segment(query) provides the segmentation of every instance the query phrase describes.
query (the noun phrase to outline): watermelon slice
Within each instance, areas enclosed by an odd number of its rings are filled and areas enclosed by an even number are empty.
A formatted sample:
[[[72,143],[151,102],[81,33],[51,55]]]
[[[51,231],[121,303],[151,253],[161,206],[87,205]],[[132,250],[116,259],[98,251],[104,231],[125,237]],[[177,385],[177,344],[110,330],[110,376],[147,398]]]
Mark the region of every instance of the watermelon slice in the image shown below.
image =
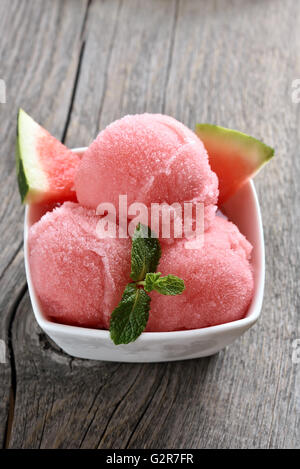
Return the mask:
[[[221,205],[232,195],[250,178],[254,176],[267,161],[271,159],[274,154],[274,150],[260,141],[241,132],[210,124],[196,124],[196,133],[203,143],[208,153],[210,165],[212,169],[217,175],[219,179],[219,205]]]
[[[76,201],[76,194],[74,188],[74,174],[79,162],[79,156],[74,153],[33,120],[26,112],[20,109],[18,115],[16,153],[16,158],[17,174],[20,194],[23,203],[36,203],[63,202],[67,200]]]

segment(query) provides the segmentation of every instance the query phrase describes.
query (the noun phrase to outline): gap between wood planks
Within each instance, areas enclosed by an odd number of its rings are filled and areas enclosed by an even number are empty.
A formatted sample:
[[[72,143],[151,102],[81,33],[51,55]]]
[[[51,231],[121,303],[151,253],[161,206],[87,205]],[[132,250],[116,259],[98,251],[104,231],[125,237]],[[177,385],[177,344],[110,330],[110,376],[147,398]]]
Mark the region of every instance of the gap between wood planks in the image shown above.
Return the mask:
[[[102,113],[104,101],[105,96],[107,88],[108,72],[109,67],[112,55],[112,51],[114,46],[114,42],[115,40],[118,21],[120,14],[123,2],[123,0],[120,0],[118,7],[112,36],[111,37],[111,41],[109,47],[109,53],[107,57],[104,74],[104,79],[103,90],[100,103],[99,111],[97,119],[97,126],[99,129],[100,125],[100,121]]]
[[[9,448],[11,435],[13,424],[16,393],[17,384],[16,367],[13,346],[12,333],[13,325],[17,310],[23,298],[27,291],[27,283],[26,281],[20,293],[16,299],[11,310],[10,320],[8,327],[8,344],[9,356],[11,367],[11,384],[9,402],[9,407],[7,421],[4,438],[4,448]],[[79,50],[77,66],[75,75],[73,88],[69,105],[67,116],[62,135],[62,142],[64,143],[69,125],[78,83],[78,79],[79,79],[84,52],[85,44],[84,35],[87,22],[89,9],[93,0],[88,0],[84,17],[82,22],[80,35],[81,45]],[[4,273],[22,248],[23,240],[18,247],[12,259],[5,269]]]
[[[162,108],[162,114],[166,113],[165,112],[166,104],[166,97],[168,84],[169,80],[173,57],[175,38],[176,28],[178,19],[179,9],[179,0],[176,0],[175,5],[174,15],[172,27],[171,32],[171,38],[169,51],[168,58],[166,76],[164,87],[163,99]]]
[[[27,282],[23,286],[11,309],[11,315],[8,327],[8,344],[9,356],[11,367],[11,384],[9,402],[9,408],[6,428],[4,438],[4,447],[8,449],[10,439],[13,422],[16,391],[16,367],[13,347],[12,332],[13,324],[17,310],[22,299],[27,291]]]

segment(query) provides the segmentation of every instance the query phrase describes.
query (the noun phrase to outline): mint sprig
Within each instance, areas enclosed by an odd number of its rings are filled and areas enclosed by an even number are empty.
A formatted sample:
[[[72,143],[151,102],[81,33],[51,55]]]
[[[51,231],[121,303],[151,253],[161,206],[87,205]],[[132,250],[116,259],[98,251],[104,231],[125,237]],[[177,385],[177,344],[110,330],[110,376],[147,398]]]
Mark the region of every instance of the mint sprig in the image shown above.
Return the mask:
[[[112,313],[110,321],[110,335],[112,340],[116,345],[123,344],[127,344],[136,340],[145,329],[149,318],[150,304],[151,299],[147,292],[156,291],[164,295],[174,295],[181,294],[185,288],[184,281],[178,277],[170,274],[162,277],[160,273],[156,273],[161,254],[161,248],[158,240],[148,227],[139,223],[136,228],[132,238],[131,261],[131,277],[133,281],[126,286],[119,304]]]
[[[172,295],[172,296],[180,294],[184,291],[185,288],[184,281],[180,278],[174,275],[169,274],[169,275],[161,277],[161,273],[147,273],[145,280],[145,285],[144,287],[147,292],[154,290],[161,294],[166,295]]]
[[[110,321],[110,332],[111,338],[116,345],[121,344],[126,344],[135,340],[142,333],[146,326],[149,317],[150,303],[150,298],[145,291],[134,284],[128,284],[125,289],[120,303],[119,304],[112,313]]]
[[[147,273],[144,281],[139,283],[142,283],[146,292],[151,292],[154,288],[155,285],[159,279],[161,275],[161,273],[159,272],[157,273]]]
[[[161,254],[161,249],[160,244],[154,233],[146,226],[139,223],[136,228],[132,239],[131,262],[131,276],[132,280],[137,281],[143,280],[148,272],[155,272],[159,262]]]

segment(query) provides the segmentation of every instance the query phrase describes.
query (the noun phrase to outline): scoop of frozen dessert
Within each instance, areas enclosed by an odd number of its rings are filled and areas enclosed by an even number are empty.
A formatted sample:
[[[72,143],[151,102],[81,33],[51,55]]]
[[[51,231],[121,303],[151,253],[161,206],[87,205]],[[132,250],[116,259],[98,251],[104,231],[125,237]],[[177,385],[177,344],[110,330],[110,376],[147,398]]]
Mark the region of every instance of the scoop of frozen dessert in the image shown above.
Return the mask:
[[[101,132],[84,154],[75,177],[75,186],[78,200],[81,205],[95,209],[100,203],[112,203],[118,212],[119,202],[119,195],[126,195],[128,206],[136,202],[142,203],[149,207],[153,203],[165,203],[170,205],[176,202],[200,202],[204,204],[205,226],[209,226],[214,218],[218,194],[218,180],[216,174],[210,169],[207,153],[201,141],[190,129],[171,117],[159,114],[143,114],[139,115],[128,115],[114,122]]]
[[[94,210],[84,208],[75,203],[67,202],[47,213],[29,229],[29,260],[32,280],[44,313],[48,319],[61,323],[88,327],[108,329],[112,312],[119,302],[126,285],[130,281],[131,253],[131,242],[129,238],[98,238],[98,225],[99,219]],[[253,294],[253,281],[252,268],[250,263],[251,245],[231,222],[217,216],[209,229],[204,233],[204,245],[195,250],[195,242],[184,239],[175,240],[173,244],[162,246],[162,255],[158,269],[163,275],[175,274],[184,280],[186,288],[182,294],[177,296],[166,296],[151,291],[150,315],[146,331],[167,331],[199,328],[228,322],[239,319],[245,315]]]
[[[146,331],[170,331],[208,327],[240,319],[244,317],[253,295],[253,276],[250,258],[252,248],[250,244],[234,224],[221,217],[217,216],[209,230],[204,233],[204,245],[197,250],[188,248],[188,242],[179,240],[170,245],[165,244],[158,269],[164,275],[171,273],[178,276],[184,280],[186,288],[182,294],[177,296],[163,296],[156,292],[151,292],[151,310]]]
[[[51,320],[66,324],[98,328],[104,327],[108,322],[111,313],[120,300],[130,274],[130,250],[131,244],[129,239],[115,239],[111,238],[99,239],[97,235],[97,223],[99,219],[93,211],[82,207],[75,203],[67,202],[61,206],[47,213],[36,223],[31,228],[29,234],[29,258],[32,280],[44,313]]]

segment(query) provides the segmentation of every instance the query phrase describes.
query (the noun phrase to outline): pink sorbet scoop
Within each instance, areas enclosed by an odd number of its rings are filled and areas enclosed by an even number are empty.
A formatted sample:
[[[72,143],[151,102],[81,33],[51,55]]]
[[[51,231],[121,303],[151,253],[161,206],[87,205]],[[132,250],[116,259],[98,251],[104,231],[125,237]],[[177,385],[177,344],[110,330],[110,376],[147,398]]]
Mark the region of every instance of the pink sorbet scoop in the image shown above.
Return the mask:
[[[75,203],[67,202],[45,215],[31,227],[29,234],[29,259],[33,283],[45,314],[48,318],[61,323],[89,327],[102,328],[107,326],[111,312],[119,302],[130,275],[130,255],[131,243],[129,239],[98,239],[96,231],[96,227],[99,217],[95,216],[94,211],[82,207]]]
[[[75,185],[78,201],[81,205],[95,209],[102,202],[112,203],[118,211],[119,201],[119,195],[127,195],[128,206],[134,202],[140,202],[149,207],[151,203],[164,203],[171,204],[175,202],[200,202],[204,203],[205,226],[208,227],[214,218],[218,194],[218,180],[216,175],[210,168],[207,152],[199,138],[185,126],[171,117],[159,114],[143,114],[139,115],[128,115],[114,122],[101,132],[84,154],[75,177]]]
[[[180,277],[184,280],[187,289],[179,296],[167,297],[151,291],[151,313],[146,331],[168,331],[199,328],[221,324],[240,319],[244,317],[253,295],[253,279],[252,268],[249,261],[252,248],[250,244],[234,224],[222,218],[217,216],[211,227],[204,235],[204,247],[198,250],[186,249],[184,240],[180,240],[171,245],[165,245],[158,269],[163,274],[171,273]]]
[[[131,243],[130,239],[98,239],[96,229],[98,219],[93,211],[67,201],[60,207],[45,215],[31,227],[29,234],[29,259],[33,283],[41,303],[44,314],[51,320],[66,324],[109,329],[110,315],[119,302],[125,287],[130,280],[130,261]],[[179,296],[166,296],[151,291],[151,306],[147,331],[171,331],[206,327],[241,319],[245,315],[253,294],[253,280],[252,269],[249,261],[252,247],[235,225],[218,216],[204,235],[204,246],[199,249],[186,249],[187,240],[177,240],[171,245],[162,245],[162,256],[157,270],[164,274],[175,274],[184,280],[187,289]]]

